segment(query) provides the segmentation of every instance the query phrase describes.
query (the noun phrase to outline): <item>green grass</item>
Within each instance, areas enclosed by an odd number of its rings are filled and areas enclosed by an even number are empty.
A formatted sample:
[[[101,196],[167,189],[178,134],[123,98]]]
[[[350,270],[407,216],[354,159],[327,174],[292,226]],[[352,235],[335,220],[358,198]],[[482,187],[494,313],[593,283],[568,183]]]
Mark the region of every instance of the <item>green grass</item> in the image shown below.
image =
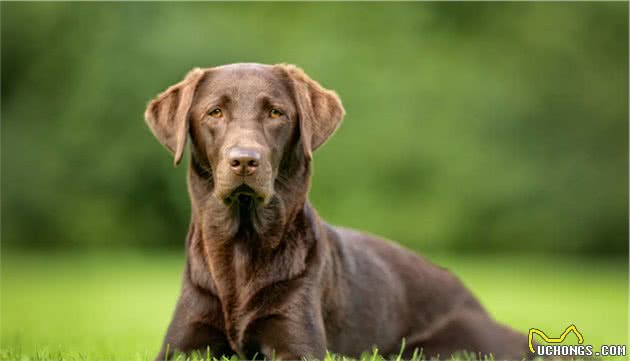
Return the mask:
[[[17,254],[4,251],[2,258],[2,286],[0,359],[45,360],[69,359],[84,360],[151,360],[157,352],[177,298],[183,262],[183,255],[122,252],[79,254]],[[438,255],[431,257],[435,262],[453,270],[475,293],[497,319],[525,333],[531,326],[544,330],[550,337],[556,337],[570,324],[575,324],[582,333],[586,344],[627,344],[628,298],[628,270],[626,261],[594,260],[523,256]]]

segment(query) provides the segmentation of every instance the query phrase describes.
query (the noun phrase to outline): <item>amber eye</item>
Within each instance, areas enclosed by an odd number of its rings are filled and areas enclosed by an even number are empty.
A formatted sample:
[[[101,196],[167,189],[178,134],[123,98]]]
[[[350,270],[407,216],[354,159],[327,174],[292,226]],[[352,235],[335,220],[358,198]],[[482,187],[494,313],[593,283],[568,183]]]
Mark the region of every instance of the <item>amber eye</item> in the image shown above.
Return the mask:
[[[271,109],[269,115],[272,118],[278,118],[282,116],[283,114],[280,110],[273,108],[275,109]]]
[[[208,116],[209,115],[215,118],[219,118],[223,117],[223,115],[222,110],[218,108],[214,108],[208,112]]]

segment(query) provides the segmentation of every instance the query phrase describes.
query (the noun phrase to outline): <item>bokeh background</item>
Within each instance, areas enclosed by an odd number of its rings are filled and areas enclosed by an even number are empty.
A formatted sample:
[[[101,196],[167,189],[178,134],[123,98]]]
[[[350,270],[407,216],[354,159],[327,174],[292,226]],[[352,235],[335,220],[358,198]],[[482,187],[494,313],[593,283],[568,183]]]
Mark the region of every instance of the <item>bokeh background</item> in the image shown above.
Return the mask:
[[[67,357],[111,359],[150,358],[155,354],[177,296],[189,210],[185,184],[186,161],[178,168],[146,128],[142,116],[148,100],[183,77],[189,69],[235,62],[294,63],[342,97],[348,115],[337,134],[315,154],[315,171],[310,198],[323,218],[334,224],[355,227],[393,239],[459,274],[498,319],[524,332],[535,326],[557,335],[574,322],[589,344],[628,343],[628,3],[11,3],[1,3],[2,198],[2,332],[0,358],[16,358],[58,353]]]

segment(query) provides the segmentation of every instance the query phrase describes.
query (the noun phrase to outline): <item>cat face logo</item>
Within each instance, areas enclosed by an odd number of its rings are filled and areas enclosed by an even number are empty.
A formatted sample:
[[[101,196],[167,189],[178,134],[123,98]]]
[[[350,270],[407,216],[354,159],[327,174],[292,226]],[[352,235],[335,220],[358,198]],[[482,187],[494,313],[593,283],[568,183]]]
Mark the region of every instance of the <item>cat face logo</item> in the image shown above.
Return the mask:
[[[529,348],[532,353],[536,352],[533,345],[533,335],[536,334],[540,336],[545,342],[550,343],[560,343],[564,341],[567,336],[570,332],[574,332],[578,339],[578,344],[583,344],[584,340],[582,334],[578,330],[575,325],[571,324],[562,334],[559,338],[551,338],[547,336],[544,332],[536,328],[532,328],[529,330],[528,339]]]

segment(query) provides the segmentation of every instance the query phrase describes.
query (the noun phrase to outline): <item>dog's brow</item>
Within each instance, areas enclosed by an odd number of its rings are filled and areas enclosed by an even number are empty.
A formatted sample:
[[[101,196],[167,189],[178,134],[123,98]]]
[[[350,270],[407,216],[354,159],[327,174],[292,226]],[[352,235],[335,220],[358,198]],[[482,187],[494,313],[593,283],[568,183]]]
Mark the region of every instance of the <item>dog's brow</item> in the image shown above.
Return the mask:
[[[270,105],[276,105],[285,103],[279,98],[281,97],[274,96],[266,93],[262,93],[257,96],[256,97],[256,103],[257,103],[269,106]]]
[[[271,97],[269,94],[265,93],[261,93],[256,96],[256,101],[259,102],[270,102]]]
[[[213,105],[211,106],[220,105],[225,106],[229,104],[232,100],[232,98],[227,94],[221,94],[223,95],[207,97],[204,101],[204,103],[208,106]]]

